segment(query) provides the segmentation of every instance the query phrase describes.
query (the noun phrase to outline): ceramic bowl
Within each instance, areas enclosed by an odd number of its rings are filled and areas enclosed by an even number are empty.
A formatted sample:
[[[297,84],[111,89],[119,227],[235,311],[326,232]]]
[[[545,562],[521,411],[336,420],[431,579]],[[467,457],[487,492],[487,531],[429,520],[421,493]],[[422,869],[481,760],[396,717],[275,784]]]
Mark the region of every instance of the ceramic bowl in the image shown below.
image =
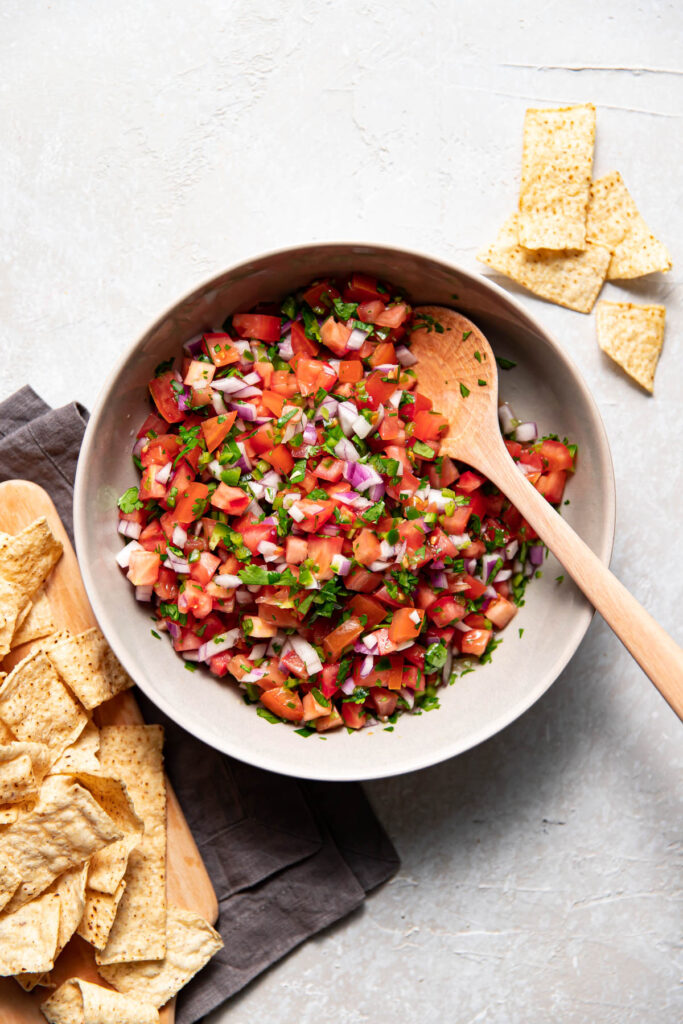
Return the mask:
[[[516,361],[516,369],[500,373],[500,394],[524,420],[537,420],[540,430],[568,436],[579,445],[578,469],[566,488],[570,502],[561,512],[605,564],[611,555],[615,518],[615,491],[610,453],[601,417],[579,372],[562,348],[514,298],[490,281],[448,263],[415,252],[373,245],[338,243],[284,249],[241,263],[204,284],[158,319],[129,349],[110,375],[92,413],[80,455],[75,492],[75,537],[82,574],[98,622],[123,665],[151,700],[189,732],[230,755],[263,768],[300,777],[340,781],[376,778],[415,770],[452,757],[490,737],[526,711],[553,683],[578,647],[591,621],[592,608],[568,578],[559,586],[554,581],[561,569],[552,557],[544,564],[544,575],[529,586],[526,600],[491,661],[441,691],[441,708],[418,716],[403,715],[390,733],[380,725],[349,735],[345,729],[303,739],[287,726],[270,724],[244,703],[236,685],[201,670],[190,674],[169,643],[151,636],[150,607],[135,602],[130,585],[114,559],[123,542],[117,532],[117,497],[138,480],[130,455],[137,429],[149,410],[147,383],[158,363],[179,352],[184,340],[222,323],[226,315],[287,294],[318,276],[342,276],[355,269],[391,281],[413,303],[450,304],[481,326],[497,354]]]

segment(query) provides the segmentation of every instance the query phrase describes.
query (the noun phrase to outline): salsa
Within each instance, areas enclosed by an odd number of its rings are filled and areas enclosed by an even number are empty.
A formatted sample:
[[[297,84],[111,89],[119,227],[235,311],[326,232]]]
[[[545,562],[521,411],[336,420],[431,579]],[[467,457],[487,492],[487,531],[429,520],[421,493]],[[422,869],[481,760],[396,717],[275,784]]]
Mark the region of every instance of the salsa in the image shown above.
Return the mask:
[[[539,573],[545,549],[529,524],[492,483],[473,469],[439,453],[449,423],[418,390],[410,339],[420,320],[392,286],[356,272],[344,281],[319,280],[277,304],[230,316],[221,328],[189,340],[182,354],[159,365],[148,385],[154,409],[140,426],[132,455],[141,480],[119,498],[119,530],[128,541],[117,557],[140,601],[152,603],[156,639],[165,632],[190,671],[204,665],[217,677],[232,676],[263,718],[292,722],[303,736],[345,725],[350,731],[381,721],[388,730],[401,712],[417,713],[438,707],[438,689],[489,658],[523,601],[527,581]],[[567,477],[575,468],[576,447],[554,436],[538,439],[535,423],[520,423],[506,404],[499,412],[508,450],[522,471],[551,504],[561,504]]]

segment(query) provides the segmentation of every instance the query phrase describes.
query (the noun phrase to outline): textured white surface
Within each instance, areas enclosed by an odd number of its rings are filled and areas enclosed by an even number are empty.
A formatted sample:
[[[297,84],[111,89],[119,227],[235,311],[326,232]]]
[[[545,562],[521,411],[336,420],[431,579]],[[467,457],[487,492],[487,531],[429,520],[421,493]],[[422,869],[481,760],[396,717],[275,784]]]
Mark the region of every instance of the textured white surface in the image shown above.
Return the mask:
[[[632,385],[596,348],[593,318],[522,297],[573,354],[601,407],[613,451],[618,491],[618,522],[613,568],[662,623],[681,641],[681,485],[683,154],[681,130],[683,17],[676,3],[422,2],[207,0],[136,3],[5,1],[0,8],[0,97],[4,128],[0,159],[0,339],[0,397],[28,381],[51,403],[92,402],[107,369],[156,314],[195,284],[238,259],[281,244],[328,238],[370,239],[414,246],[476,269],[475,250],[491,238],[516,201],[524,107],[592,99],[599,108],[595,172],[618,168],[650,226],[671,247],[673,273],[605,290],[602,297],[666,302],[668,331],[653,400]],[[596,621],[570,667],[538,705],[496,739],[453,761],[415,775],[373,783],[367,789],[403,857],[402,872],[355,916],[296,952],[212,1018],[212,1024],[272,1022],[531,1024],[544,1021],[667,1024],[683,1017],[680,981],[680,726],[605,625]]]

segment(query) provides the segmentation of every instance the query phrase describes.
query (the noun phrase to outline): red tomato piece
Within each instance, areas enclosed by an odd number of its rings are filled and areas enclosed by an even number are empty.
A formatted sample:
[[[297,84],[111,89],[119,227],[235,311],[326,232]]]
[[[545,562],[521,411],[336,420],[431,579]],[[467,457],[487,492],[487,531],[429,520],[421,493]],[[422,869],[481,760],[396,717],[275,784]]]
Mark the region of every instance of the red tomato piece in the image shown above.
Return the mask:
[[[231,515],[238,515],[245,511],[251,501],[251,497],[242,488],[236,487],[230,487],[221,481],[211,497],[211,505]]]
[[[201,430],[205,440],[208,452],[212,452],[225,440],[236,419],[237,413],[234,411],[228,413],[220,414],[216,416],[208,418],[201,423]]]
[[[160,414],[167,423],[179,422],[185,419],[185,414],[178,405],[178,395],[172,386],[172,382],[178,385],[174,372],[170,370],[149,381],[149,390]]]
[[[279,317],[260,314],[235,314],[232,318],[233,326],[241,338],[250,338],[272,343],[280,340],[281,328],[281,322]]]

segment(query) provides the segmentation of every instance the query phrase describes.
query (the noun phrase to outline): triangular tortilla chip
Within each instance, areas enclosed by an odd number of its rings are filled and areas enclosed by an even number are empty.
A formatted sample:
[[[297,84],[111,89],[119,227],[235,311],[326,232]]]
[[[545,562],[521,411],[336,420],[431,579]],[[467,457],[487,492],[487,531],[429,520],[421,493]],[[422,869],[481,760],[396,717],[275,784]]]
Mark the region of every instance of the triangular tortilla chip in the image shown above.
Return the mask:
[[[560,252],[543,249],[530,251],[518,243],[518,214],[513,214],[504,224],[495,242],[477,254],[477,259],[517,282],[533,293],[556,304],[585,313],[590,312],[603,284],[610,259],[610,252],[605,247],[588,242],[583,252]]]
[[[20,882],[6,908],[7,912],[15,910],[41,893],[63,872],[84,863],[96,852],[110,843],[122,838],[121,832],[88,791],[67,776],[50,776],[43,784],[38,802],[33,810],[0,833],[0,863],[19,876]]]
[[[78,927],[78,934],[98,950],[102,950],[106,945],[122,897],[127,883],[122,881],[114,894],[105,894],[86,888],[86,896],[85,907],[81,921]]]
[[[45,972],[53,967],[58,937],[60,906],[59,897],[54,894],[46,894],[21,907],[13,913],[0,914],[0,976],[10,976],[25,972]]]
[[[119,692],[132,686],[133,681],[120,664],[100,630],[95,627],[64,641],[48,650],[48,656],[62,678],[88,711],[112,698]]]
[[[126,886],[106,947],[96,957],[96,962],[105,964],[147,959],[161,959],[166,953],[166,796],[162,754],[163,730],[161,726],[113,725],[102,727],[100,734],[100,760],[103,772],[122,779],[133,802],[136,813],[143,820],[145,831],[138,845],[130,854],[125,876]]]
[[[49,600],[44,589],[40,588],[34,596],[22,621],[17,623],[11,644],[12,648],[47,636],[53,632],[54,626]]]
[[[617,303],[602,301],[598,304],[596,320],[598,341],[601,349],[646,390],[653,394],[655,371],[663,343],[665,326],[665,307],[658,305],[640,305],[632,303]]]
[[[57,895],[59,899],[59,925],[54,960],[58,957],[75,932],[83,915],[85,906],[85,893],[88,864],[67,870],[56,879],[46,892]],[[31,991],[39,984],[44,984],[49,977],[43,972],[17,974],[14,979],[27,991]]]
[[[79,772],[99,772],[100,764],[97,755],[99,748],[99,730],[93,721],[88,721],[83,730],[74,742],[65,749],[63,753],[52,766],[52,774],[71,774]]]
[[[223,946],[221,936],[206,920],[196,913],[169,905],[167,917],[166,957],[160,961],[110,965],[99,969],[102,976],[119,991],[161,1007],[181,989]]]
[[[16,535],[0,538],[0,576],[20,589],[29,598],[45,580],[62,554],[63,546],[52,534],[45,517],[41,517]]]
[[[596,112],[592,103],[562,108],[528,109],[525,114],[522,165],[519,205],[519,241],[526,249],[583,250],[586,246],[586,210],[588,205],[595,134]]]
[[[0,717],[12,730],[18,739],[44,743],[51,749],[54,761],[74,742],[87,723],[87,716],[68,691],[45,654],[38,650],[18,663],[4,681],[0,690]]]
[[[586,236],[588,240],[604,245],[610,249],[612,256],[607,273],[607,279],[632,279],[657,271],[665,272],[671,269],[672,261],[667,249],[650,231],[618,172],[611,172],[592,183],[587,218]]]
[[[141,1001],[137,997],[129,998],[98,985],[90,983],[78,978],[66,980],[40,1007],[49,1024],[158,1024],[159,1016],[154,1007]]]

